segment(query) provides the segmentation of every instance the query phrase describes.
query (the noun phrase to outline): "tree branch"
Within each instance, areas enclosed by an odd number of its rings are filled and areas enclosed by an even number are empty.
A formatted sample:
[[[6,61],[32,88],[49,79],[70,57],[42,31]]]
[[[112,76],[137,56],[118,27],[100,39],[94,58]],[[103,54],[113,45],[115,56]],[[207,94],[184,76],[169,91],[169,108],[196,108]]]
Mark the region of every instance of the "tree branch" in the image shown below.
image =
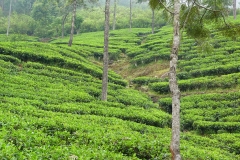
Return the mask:
[[[188,12],[185,20],[184,21],[182,29],[183,28],[184,29],[186,25],[186,23],[190,14],[190,12],[194,5],[196,1],[197,0],[194,0],[191,7]]]
[[[208,8],[197,3],[194,3],[199,7],[205,9],[207,12],[207,10],[213,12],[220,12],[224,22],[226,26],[229,26],[226,21],[225,17],[222,12],[221,10],[217,10],[209,8]],[[206,12],[205,12],[202,17],[201,19],[202,21],[202,19]]]
[[[174,14],[174,12],[170,10],[169,9],[161,0],[159,0],[159,2],[165,9],[167,11],[172,14]]]
[[[221,14],[224,22],[227,27],[229,27],[229,25],[226,21],[225,17],[221,11]]]
[[[207,11],[205,8],[205,11],[202,16],[200,20],[200,24],[202,24],[203,18],[205,15]]]
[[[217,10],[205,7],[206,6],[200,5],[200,4],[195,2],[195,3],[198,7],[203,8],[209,11],[216,12],[223,12],[221,10]]]

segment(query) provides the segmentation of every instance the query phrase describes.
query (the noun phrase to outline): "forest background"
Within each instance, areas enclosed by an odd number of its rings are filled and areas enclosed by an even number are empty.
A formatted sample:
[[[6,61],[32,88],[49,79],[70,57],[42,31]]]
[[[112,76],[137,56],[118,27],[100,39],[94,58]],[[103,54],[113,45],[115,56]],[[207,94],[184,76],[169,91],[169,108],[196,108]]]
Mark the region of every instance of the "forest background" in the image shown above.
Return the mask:
[[[9,34],[18,34],[18,37],[24,35],[36,36],[42,38],[50,38],[64,36],[70,34],[71,28],[71,23],[73,6],[68,1],[62,0],[51,1],[45,0],[0,0],[0,34],[5,34],[7,31],[9,21],[10,19],[10,23]],[[104,12],[104,0],[97,1],[84,1],[84,3],[78,3],[77,10],[75,26],[75,34],[86,32],[103,31],[104,29],[104,14],[100,14]],[[131,16],[132,20],[131,28],[148,28],[152,27],[152,12],[147,2],[138,3],[138,0],[132,0],[132,12]],[[121,0],[117,0],[116,19],[116,29],[129,28],[130,10],[130,5],[129,1]],[[155,12],[154,23],[155,21],[154,28],[160,28],[168,23],[165,18],[163,12]],[[113,10],[114,1],[112,0],[111,3],[111,7],[110,26],[114,25],[113,24]],[[229,7],[229,15],[233,14],[231,6],[226,6]],[[9,17],[10,3],[12,1],[11,8],[11,14]],[[237,6],[239,6],[239,2],[237,0]],[[240,11],[238,8],[237,15]],[[64,24],[64,30],[62,25]]]

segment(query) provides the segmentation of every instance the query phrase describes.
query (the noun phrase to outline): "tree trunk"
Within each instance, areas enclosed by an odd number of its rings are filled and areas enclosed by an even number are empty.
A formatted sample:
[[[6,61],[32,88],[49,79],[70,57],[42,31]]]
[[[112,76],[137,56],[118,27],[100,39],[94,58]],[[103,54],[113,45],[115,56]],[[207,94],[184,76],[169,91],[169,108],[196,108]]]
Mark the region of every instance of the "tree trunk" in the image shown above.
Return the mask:
[[[68,45],[69,46],[73,45],[72,44],[74,31],[75,21],[76,14],[77,0],[74,0],[73,5],[73,10],[72,21],[71,30],[70,39]]]
[[[64,36],[64,27],[66,19],[68,15],[68,13],[67,13],[63,16],[62,21],[62,39]]]
[[[155,20],[155,12],[153,8],[152,10],[152,34],[154,34]]]
[[[12,4],[12,0],[10,0],[9,14],[8,18],[8,22],[7,33],[7,37],[9,35],[10,23],[11,14]]]
[[[114,8],[113,21],[113,30],[115,30],[116,26],[116,12],[117,4],[117,0],[114,0]]]
[[[102,95],[101,99],[104,101],[107,101],[107,95],[108,79],[108,52],[109,36],[109,12],[110,4],[110,0],[106,0],[105,5],[105,22],[104,39],[104,48],[103,65],[103,69],[102,86]]]
[[[132,24],[132,0],[130,0],[130,17],[129,24],[130,30],[131,32]]]
[[[235,20],[236,18],[236,0],[233,0],[233,16]]]
[[[173,33],[173,41],[171,54],[170,59],[171,57],[170,63],[169,80],[169,84],[170,90],[172,94],[172,136],[170,148],[172,155],[172,159],[175,160],[181,160],[180,149],[180,91],[178,87],[177,79],[176,74],[178,57],[178,53],[180,44],[180,9],[181,5],[179,0],[174,0],[174,19],[173,24],[174,28]]]

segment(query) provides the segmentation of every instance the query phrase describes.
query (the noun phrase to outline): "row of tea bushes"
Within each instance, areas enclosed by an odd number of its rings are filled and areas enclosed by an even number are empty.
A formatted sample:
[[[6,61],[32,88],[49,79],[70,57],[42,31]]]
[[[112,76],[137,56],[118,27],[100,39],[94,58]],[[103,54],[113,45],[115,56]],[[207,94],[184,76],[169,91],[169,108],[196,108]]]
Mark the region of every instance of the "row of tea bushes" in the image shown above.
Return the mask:
[[[198,69],[194,69],[189,71],[179,72],[177,75],[178,78],[181,79],[188,79],[196,77],[211,76],[229,74],[236,73],[240,72],[240,64],[233,62],[231,65],[231,63],[226,65],[222,65],[214,66]]]
[[[207,54],[200,54],[199,57],[193,58],[189,60],[183,58],[183,59],[179,61],[179,65],[178,66],[181,70],[186,71],[190,71],[195,69],[206,68],[212,65],[216,65],[216,66],[220,65],[229,64],[233,64],[237,62],[240,58],[239,57],[239,53],[235,53],[230,55],[221,54],[217,54],[211,55],[213,54],[209,54],[205,53]]]
[[[70,70],[67,68],[60,68],[54,65],[48,65],[36,62],[32,62],[22,63],[18,65],[13,65],[10,61],[6,60],[1,63],[2,69],[5,71],[1,74],[7,74],[3,80],[9,78],[10,80],[3,84],[7,90],[4,89],[2,93],[4,95],[15,96],[18,94],[24,97],[31,97],[36,94],[34,93],[36,90],[37,97],[42,97],[45,103],[50,104],[54,104],[61,103],[69,101],[74,102],[82,102],[86,101],[99,100],[101,95],[101,80],[87,72],[81,72],[81,70]],[[115,102],[119,102],[126,105],[133,105],[142,107],[147,108],[156,108],[156,105],[145,95],[138,92],[134,90],[127,91],[124,86],[127,85],[121,82],[125,82],[120,79],[120,76],[115,73],[110,72],[109,95],[109,101]],[[20,92],[13,87],[29,87],[30,92]],[[16,58],[12,56],[14,55],[9,55],[9,57]],[[118,84],[113,84],[118,80]],[[13,84],[18,81],[18,85]],[[53,88],[48,86],[54,86]],[[118,85],[122,83],[123,85]]]
[[[26,62],[30,61],[31,62],[39,62],[46,65],[50,65],[57,66],[70,69],[75,70],[81,71],[86,74],[86,73],[91,75],[96,78],[101,79],[102,75],[102,71],[100,67],[96,65],[94,65],[82,57],[73,53],[69,53],[65,51],[61,51],[61,48],[57,48],[56,46],[47,44],[49,45],[44,46],[44,44],[36,43],[31,44],[22,42],[24,43],[22,43],[17,44],[3,43],[1,47],[0,48],[0,52],[4,55],[9,55],[13,57],[15,57],[22,61]],[[114,83],[125,86],[127,85],[126,81],[122,80],[120,76],[115,73],[110,71],[109,74],[109,80]],[[34,47],[38,48],[38,50],[34,49]],[[15,48],[19,46],[17,45],[21,46],[19,48]],[[52,48],[53,49],[48,49],[48,48]],[[6,60],[9,61],[9,58]],[[51,47],[54,46],[53,48]]]
[[[232,73],[234,74],[223,75],[219,77],[210,76],[191,79],[183,80],[178,81],[178,84],[181,91],[199,90],[203,90],[217,88],[222,88],[224,89],[233,87],[239,84],[240,84],[240,78],[239,80],[240,73]],[[154,91],[162,94],[169,93],[170,91],[168,82],[155,82],[150,84],[150,88]]]
[[[103,159],[108,158],[113,159],[117,158],[124,159],[130,159],[130,157],[135,159],[154,158],[168,153],[167,148],[164,147],[168,140],[169,139],[163,137],[169,132],[164,129],[153,128],[143,125],[127,121],[123,121],[115,118],[110,118],[98,116],[84,115],[79,116],[65,113],[58,113],[40,110],[28,105],[16,107],[12,106],[6,106],[2,103],[0,108],[5,107],[5,112],[1,112],[1,131],[2,147],[0,156],[7,159],[12,158],[23,159],[27,158],[48,159],[67,159],[72,155],[79,157],[86,157],[97,159]],[[95,153],[87,151],[91,148],[101,149]],[[147,151],[150,146],[157,146],[150,152]],[[147,133],[141,135],[141,132],[135,131],[135,128]],[[89,155],[85,154],[81,155],[84,149]],[[155,137],[162,140],[160,141],[156,141]],[[150,134],[155,132],[154,136]],[[13,117],[11,120],[8,118]],[[77,150],[81,147],[80,151]]]
[[[169,159],[170,155],[168,150],[170,138],[169,139],[170,130],[146,125],[129,121],[124,121],[119,118],[90,115],[80,115],[42,110],[28,104],[16,106],[15,105],[0,103],[1,107],[5,110],[0,110],[1,134],[1,157],[8,159],[11,158],[23,159],[25,158],[29,159],[33,158],[42,159],[67,159],[72,156],[86,159]],[[192,159],[196,158],[201,159],[211,158],[212,159],[226,158],[237,159],[237,156],[226,149],[218,149],[219,145],[218,141],[205,137],[201,137],[187,133],[182,135],[182,143],[181,148],[183,157]]]
[[[99,77],[91,73],[85,72],[79,68],[69,67],[65,67],[65,61],[60,65],[54,62],[51,64],[45,64],[40,61],[22,63],[22,69],[11,61],[1,60],[0,66],[1,80],[0,78],[3,93],[0,97],[0,138],[1,148],[0,157],[7,159],[13,158],[18,159],[70,159],[76,157],[80,159],[170,159],[169,147],[171,130],[167,127],[170,122],[170,115],[158,110],[156,105],[151,102],[148,97],[136,91],[130,90],[121,85],[110,83],[109,88],[109,102],[103,102],[99,101],[99,96],[101,92],[101,81]],[[239,159],[239,155],[236,155],[237,143],[228,148],[224,148],[224,143],[218,139],[195,135],[190,132],[182,132],[181,137],[181,152],[184,159]],[[76,62],[79,60],[76,54],[69,55],[71,50],[66,49],[68,53],[56,53],[57,57],[63,57]],[[58,45],[51,49],[43,49],[49,54],[57,52]],[[110,76],[121,81],[118,75],[110,72]],[[215,112],[212,111],[207,113],[210,115]],[[14,54],[9,56],[17,58]],[[40,57],[44,53],[39,53]],[[88,61],[89,65],[94,65]]]
[[[54,67],[50,66],[45,66],[41,64],[29,62],[27,66],[24,66],[24,69],[19,73],[18,68],[13,65],[14,69],[9,70],[5,70],[1,73],[2,79],[2,85],[4,87],[1,93],[2,96],[19,96],[32,99],[36,94],[36,99],[41,98],[45,103],[49,104],[54,104],[61,103],[69,101],[74,102],[87,102],[100,99],[101,93],[101,81],[89,75],[82,74],[75,71],[68,70]],[[125,87],[111,83],[109,85],[109,101],[118,102],[127,105],[134,105],[146,108],[156,108],[156,105],[145,95],[137,91],[133,90],[127,90]],[[27,91],[21,91],[21,88],[29,87]],[[15,70],[14,74],[13,74],[11,70]]]
[[[182,99],[181,105],[182,103],[182,109],[186,110],[187,109],[199,108],[200,109],[207,109],[226,108],[237,108],[239,104],[240,94],[240,92],[231,92],[229,93],[213,93],[203,94],[191,95],[183,97],[182,97],[181,101]],[[161,98],[159,101],[160,106],[166,111],[171,109],[172,101],[170,97],[166,98]]]
[[[240,126],[239,122],[219,122],[203,121],[196,121],[193,123],[193,127],[194,129],[202,134],[211,133],[219,133],[223,132],[224,134],[224,132],[231,133],[240,133]]]
[[[139,85],[147,85],[151,83],[158,82],[165,82],[163,81],[167,82],[168,80],[167,79],[163,79],[152,77],[142,76],[144,77],[138,77],[133,79],[132,82],[133,83]]]
[[[143,28],[139,29],[137,28],[133,28],[130,32],[128,29],[124,29],[110,32],[109,41],[109,56],[110,60],[118,60],[120,57],[121,53],[127,53],[127,51],[135,46],[136,46],[140,45],[143,38],[145,34],[149,34],[150,33],[148,28]],[[90,57],[94,57],[98,59],[102,59],[103,55],[103,33],[101,32],[96,32],[92,33],[84,33],[78,36],[74,37],[73,48],[80,48],[80,50],[84,50],[84,52],[88,52],[88,56]],[[60,39],[50,42],[52,43],[63,46],[63,45],[67,46],[68,39],[63,39],[59,40]]]
[[[240,154],[240,144],[239,140],[240,138],[240,134],[238,133],[234,133],[230,134],[226,133],[223,133],[219,134],[214,134],[210,135],[210,139],[211,138],[217,139],[220,143],[224,144],[220,147],[223,148],[225,150],[227,150],[232,153]]]
[[[168,60],[170,59],[169,54],[169,52],[164,50],[161,50],[156,52],[152,51],[147,51],[143,54],[137,55],[136,57],[132,58],[130,62],[136,66],[139,65],[148,64],[152,62],[157,62],[159,60]]]
[[[210,94],[194,95],[186,96],[181,99],[181,119],[182,129],[189,130],[195,130],[200,131],[198,132],[202,134],[217,133],[228,132],[233,133],[231,132],[239,133],[239,116],[240,112],[239,108],[240,102],[239,100],[240,96],[240,92],[233,92],[231,93],[214,93]],[[159,104],[162,108],[164,110],[171,113],[172,107],[172,102],[171,98],[162,98],[159,100]]]

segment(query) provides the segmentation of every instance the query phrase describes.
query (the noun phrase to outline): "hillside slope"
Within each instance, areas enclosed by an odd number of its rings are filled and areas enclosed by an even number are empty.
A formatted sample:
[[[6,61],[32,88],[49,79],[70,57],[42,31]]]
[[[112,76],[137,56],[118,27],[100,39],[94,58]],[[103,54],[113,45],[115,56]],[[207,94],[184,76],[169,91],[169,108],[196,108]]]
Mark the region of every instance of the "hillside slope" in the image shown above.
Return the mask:
[[[60,40],[54,41],[50,44],[34,42],[0,42],[0,81],[1,85],[0,98],[0,157],[7,159],[72,159],[76,158],[85,160],[92,159],[170,159],[169,146],[171,134],[170,124],[171,120],[169,105],[169,95],[165,82],[157,83],[150,77],[150,81],[144,82],[144,85],[148,84],[155,90],[153,86],[163,86],[167,89],[160,93],[163,98],[159,100],[160,108],[158,104],[152,102],[147,95],[129,87],[128,83],[112,70],[109,74],[109,91],[108,102],[100,102],[101,86],[101,68],[98,64],[102,56],[102,32],[82,34],[76,37],[74,45],[70,48],[65,45],[66,40]],[[186,104],[183,108],[183,124],[184,132],[182,132],[181,151],[184,159],[239,159],[239,122],[238,116],[239,106],[239,83],[230,92],[221,96],[212,94],[200,97],[193,95],[183,98]],[[122,63],[132,62],[133,66],[129,65],[134,71],[139,64],[135,66],[136,60],[128,58],[131,49],[145,45],[144,50],[150,46],[146,45],[153,35],[149,35],[149,29],[133,29],[131,33],[126,30],[115,31],[111,33],[112,42],[110,51],[111,59],[116,63]],[[218,97],[221,104],[225,103],[230,105],[223,105],[219,110],[229,106],[228,112],[219,112],[221,121],[214,123],[217,119],[204,119],[215,115],[218,107],[215,103]],[[203,103],[200,111],[191,107],[200,100],[208,103],[204,107]],[[215,106],[207,113],[210,102]],[[139,85],[143,85],[140,80],[134,80]],[[224,117],[225,121],[221,119],[222,114],[229,115]],[[236,117],[232,114],[234,108]],[[229,97],[233,98],[226,102]],[[160,31],[159,33],[168,34]]]

